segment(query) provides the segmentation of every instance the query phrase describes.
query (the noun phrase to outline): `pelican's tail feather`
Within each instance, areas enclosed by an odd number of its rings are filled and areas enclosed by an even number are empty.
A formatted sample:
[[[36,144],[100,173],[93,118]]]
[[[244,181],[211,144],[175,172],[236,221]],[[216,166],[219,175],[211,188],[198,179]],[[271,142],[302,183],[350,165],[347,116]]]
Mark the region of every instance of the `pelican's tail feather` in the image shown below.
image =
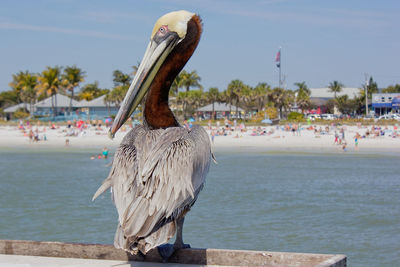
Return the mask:
[[[103,182],[103,183],[98,189],[94,195],[92,199],[93,202],[97,197],[103,193],[111,186],[112,182],[112,180],[108,178]]]
[[[125,237],[122,227],[119,225],[115,234],[114,245],[116,248],[123,249],[126,251],[136,255],[139,251],[145,255],[151,250],[163,244],[167,243],[169,239],[173,237],[176,231],[175,221],[171,221],[148,236],[144,238],[140,238],[133,241],[132,237]]]

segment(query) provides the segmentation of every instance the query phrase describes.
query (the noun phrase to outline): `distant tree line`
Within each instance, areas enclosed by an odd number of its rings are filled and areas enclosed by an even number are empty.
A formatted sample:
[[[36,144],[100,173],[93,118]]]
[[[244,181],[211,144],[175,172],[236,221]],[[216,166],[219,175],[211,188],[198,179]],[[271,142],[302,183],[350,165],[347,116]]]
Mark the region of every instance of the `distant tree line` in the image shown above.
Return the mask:
[[[236,109],[231,111],[240,114],[237,109],[242,107],[246,113],[253,111],[266,111],[271,118],[276,116],[284,118],[295,105],[303,112],[316,107],[310,100],[311,92],[304,81],[295,83],[293,90],[276,87],[272,89],[269,84],[262,82],[253,87],[238,79],[232,80],[222,92],[216,87],[211,87],[206,92],[201,84],[201,78],[195,70],[190,72],[183,70],[176,78],[171,87],[170,94],[170,104],[185,118],[190,117],[201,106],[218,102],[227,103],[230,107],[235,105]],[[60,66],[48,67],[40,73],[32,73],[28,71],[21,71],[13,75],[9,85],[11,89],[0,93],[0,113],[4,108],[21,103],[25,103],[25,111],[32,110],[33,105],[44,98],[51,97],[54,115],[57,115],[57,103],[56,94],[61,93],[70,97],[69,111],[72,112],[72,100],[91,100],[106,94],[105,102],[119,106],[123,100],[126,93],[139,66],[135,65],[131,73],[124,73],[118,69],[112,73],[114,86],[109,89],[100,88],[97,81],[81,86],[85,80],[86,74],[83,70],[75,66],[59,67]],[[333,81],[328,86],[335,97],[326,104],[327,111],[333,113],[335,107],[343,114],[362,113],[365,108],[365,84],[361,87],[358,95],[351,98],[347,95],[338,96],[344,85],[338,81]],[[378,85],[371,76],[368,87],[368,98],[371,99],[372,94],[378,92]],[[383,89],[382,93],[400,93],[400,83]]]

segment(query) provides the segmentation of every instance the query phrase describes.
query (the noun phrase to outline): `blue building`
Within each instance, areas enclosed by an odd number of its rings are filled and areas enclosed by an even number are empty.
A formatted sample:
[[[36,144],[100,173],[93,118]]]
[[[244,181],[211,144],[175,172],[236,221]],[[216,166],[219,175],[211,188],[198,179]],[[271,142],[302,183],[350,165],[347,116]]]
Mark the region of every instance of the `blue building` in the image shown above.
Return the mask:
[[[69,111],[69,108],[71,100],[70,97],[63,95],[59,93],[55,95],[47,98],[38,102],[34,105],[35,109],[34,115],[39,116],[47,117],[48,116],[53,116],[53,105],[55,109],[56,107],[56,115],[59,116],[65,116],[70,115],[66,113]],[[71,107],[72,107],[72,112],[75,112],[77,110],[77,106],[79,102],[73,99]]]
[[[35,115],[40,117],[44,120],[53,120],[62,121],[76,119],[83,119],[85,120],[90,119],[102,120],[116,115],[118,111],[119,107],[114,103],[105,103],[105,95],[99,97],[90,101],[83,100],[81,101],[72,100],[71,113],[69,111],[70,101],[71,101],[70,97],[60,94],[56,94],[55,96],[47,98],[39,102],[34,105],[36,110],[34,114]],[[53,103],[57,108],[56,117],[53,117]]]
[[[376,115],[380,116],[381,115],[389,113],[399,113],[400,109],[400,93],[379,93],[377,94],[372,94],[372,107],[374,110]]]
[[[107,117],[114,116],[116,115],[119,109],[119,107],[114,103],[106,103],[105,100],[106,95],[104,95],[90,101],[82,100],[77,105],[80,111],[81,116],[82,115],[86,114],[88,120],[89,119],[102,119]]]

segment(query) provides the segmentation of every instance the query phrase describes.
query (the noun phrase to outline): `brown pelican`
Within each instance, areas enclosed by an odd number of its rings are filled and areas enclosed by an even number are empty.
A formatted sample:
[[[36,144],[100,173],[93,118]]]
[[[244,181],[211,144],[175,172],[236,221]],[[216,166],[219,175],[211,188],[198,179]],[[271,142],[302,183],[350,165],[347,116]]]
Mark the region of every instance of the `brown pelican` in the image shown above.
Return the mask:
[[[176,250],[190,246],[183,243],[182,232],[184,217],[196,200],[203,186],[210,163],[211,154],[209,137],[203,128],[195,125],[189,130],[180,126],[168,105],[168,97],[171,84],[193,53],[199,42],[202,30],[202,24],[198,15],[185,11],[175,11],[167,14],[158,19],[152,32],[151,39],[135,77],[127,93],[110,130],[112,137],[138,106],[147,91],[143,115],[143,125],[137,126],[126,134],[116,152],[110,174],[94,195],[93,200],[110,187],[115,205],[119,216],[119,220],[114,242],[115,247],[120,248],[135,254],[139,252],[145,254],[156,246],[165,260]],[[173,245],[165,244],[176,232],[176,240]]]

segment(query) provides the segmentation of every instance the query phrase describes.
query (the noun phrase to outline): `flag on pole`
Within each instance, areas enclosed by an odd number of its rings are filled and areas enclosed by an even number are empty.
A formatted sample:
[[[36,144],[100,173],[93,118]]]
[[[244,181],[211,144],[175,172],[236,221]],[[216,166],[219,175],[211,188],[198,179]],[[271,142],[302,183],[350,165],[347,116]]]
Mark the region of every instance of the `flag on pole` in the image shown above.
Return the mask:
[[[280,49],[277,53],[276,57],[277,67],[280,68],[281,60],[281,52]]]

